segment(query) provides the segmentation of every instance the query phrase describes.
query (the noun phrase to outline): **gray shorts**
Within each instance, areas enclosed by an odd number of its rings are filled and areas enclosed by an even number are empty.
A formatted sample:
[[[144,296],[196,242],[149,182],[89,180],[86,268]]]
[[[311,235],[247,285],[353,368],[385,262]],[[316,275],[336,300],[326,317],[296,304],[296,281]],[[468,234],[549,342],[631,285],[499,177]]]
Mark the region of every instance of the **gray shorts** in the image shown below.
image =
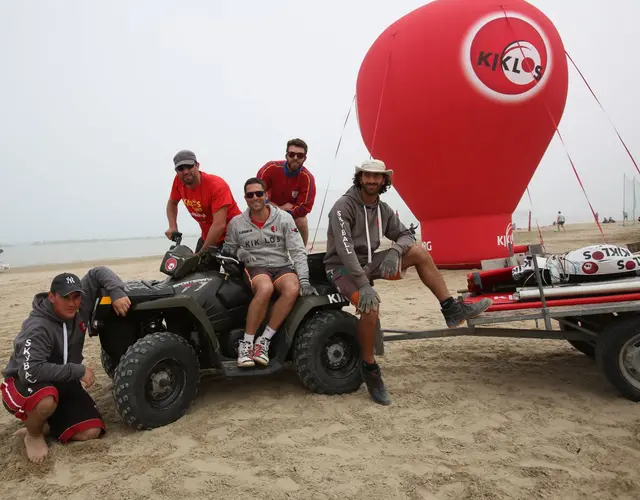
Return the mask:
[[[353,278],[344,267],[339,267],[327,271],[327,277],[330,283],[332,283],[341,294],[349,300],[353,305],[357,306],[359,299],[358,287]],[[392,280],[397,280],[401,279],[400,271],[396,276],[388,278],[383,278],[380,272],[380,266],[387,254],[389,250],[386,250],[375,253],[372,257],[372,263],[363,266],[366,275],[369,280],[383,279]]]

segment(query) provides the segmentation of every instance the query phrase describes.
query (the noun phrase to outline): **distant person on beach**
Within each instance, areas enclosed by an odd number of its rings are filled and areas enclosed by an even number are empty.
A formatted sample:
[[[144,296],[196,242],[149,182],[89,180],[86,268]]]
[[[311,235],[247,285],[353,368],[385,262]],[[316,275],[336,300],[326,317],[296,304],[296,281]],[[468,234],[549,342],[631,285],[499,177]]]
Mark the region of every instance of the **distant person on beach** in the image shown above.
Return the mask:
[[[233,218],[229,225],[224,248],[245,264],[245,271],[253,292],[253,298],[248,309],[244,337],[239,343],[237,365],[241,367],[253,367],[257,363],[267,367],[270,341],[291,310],[298,296],[318,295],[317,291],[310,284],[306,249],[292,216],[276,206],[266,204],[266,184],[259,178],[250,178],[245,182],[244,191],[248,208],[244,213]],[[264,321],[269,303],[275,289],[279,294],[272,308],[270,318],[264,331],[259,338],[255,340],[256,331]]]
[[[444,318],[448,327],[453,328],[485,311],[493,303],[488,298],[471,305],[463,304],[452,297],[442,276],[426,248],[416,242],[415,238],[395,214],[391,207],[380,199],[380,195],[386,192],[391,185],[392,170],[387,170],[384,162],[377,160],[368,160],[356,167],[352,186],[333,206],[329,212],[329,226],[327,234],[327,249],[324,261],[328,279],[357,309],[360,314],[358,325],[358,338],[363,359],[362,374],[372,399],[379,404],[388,405],[391,401],[382,380],[380,369],[374,358],[374,348],[379,310],[380,298],[371,283],[374,279],[401,280],[401,271],[414,266],[421,280],[439,300]],[[390,249],[376,252],[384,236],[395,243]]]
[[[92,269],[81,279],[70,273],[61,273],[53,279],[49,291],[36,294],[33,300],[32,311],[23,323],[21,330],[13,342],[13,352],[6,367],[2,373],[4,379],[0,387],[4,406],[13,415],[24,422],[25,426],[14,434],[23,437],[28,459],[38,464],[44,461],[49,451],[44,436],[47,431],[56,439],[63,444],[70,440],[83,441],[99,438],[105,431],[105,425],[93,399],[82,386],[81,381],[88,389],[95,381],[94,371],[83,363],[83,349],[85,337],[90,324],[92,309],[101,288],[109,293],[116,314],[125,316],[132,304],[126,293],[124,284],[117,275],[107,268],[101,266]]]
[[[293,218],[302,238],[305,248],[308,241],[308,223],[307,216],[311,211],[314,204],[316,193],[315,178],[303,164],[307,158],[308,147],[304,140],[298,139],[292,139],[287,142],[286,151],[286,160],[270,161],[260,168],[256,177],[264,181],[268,192],[269,203],[289,213]]]
[[[559,210],[556,221],[558,229],[556,230],[560,231],[561,228],[564,231],[566,231],[566,228],[564,227],[565,223],[565,216]]]
[[[186,150],[180,150],[173,158],[175,172],[176,172],[166,210],[169,226],[165,234],[170,239],[173,232],[178,231],[177,221],[178,205],[181,199],[191,215],[201,227],[201,235],[196,246],[195,253],[201,253],[205,251],[211,246],[222,246],[225,236],[228,223],[232,218],[241,213],[234,199],[230,188],[224,179],[216,175],[200,171],[200,165],[192,151]]]
[[[418,228],[419,224],[414,226],[414,223],[411,223],[409,229],[410,233],[415,236],[416,234],[417,226]]]

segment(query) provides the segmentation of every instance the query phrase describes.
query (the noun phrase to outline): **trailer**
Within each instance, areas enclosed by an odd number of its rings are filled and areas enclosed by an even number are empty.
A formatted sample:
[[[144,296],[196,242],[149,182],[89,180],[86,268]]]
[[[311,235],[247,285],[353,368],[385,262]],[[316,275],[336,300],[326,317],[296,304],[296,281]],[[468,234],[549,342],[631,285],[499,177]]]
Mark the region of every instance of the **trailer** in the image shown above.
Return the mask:
[[[614,295],[594,297],[594,303],[581,303],[574,305],[548,307],[539,267],[534,263],[534,271],[539,293],[538,307],[521,308],[488,312],[466,322],[467,326],[454,329],[410,330],[380,328],[376,345],[376,354],[384,355],[384,342],[463,336],[509,338],[550,339],[566,341],[579,351],[595,360],[599,369],[610,383],[627,398],[635,402],[640,401],[640,300],[632,296]],[[532,320],[543,323],[542,329],[503,327],[497,325]],[[530,255],[535,255],[539,248],[533,248]]]

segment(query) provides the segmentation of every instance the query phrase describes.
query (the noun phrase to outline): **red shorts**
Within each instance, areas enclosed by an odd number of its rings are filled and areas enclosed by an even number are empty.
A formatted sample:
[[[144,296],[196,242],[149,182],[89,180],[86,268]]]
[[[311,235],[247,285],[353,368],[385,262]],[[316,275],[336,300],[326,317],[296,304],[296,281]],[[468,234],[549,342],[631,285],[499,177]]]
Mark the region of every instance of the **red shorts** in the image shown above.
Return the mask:
[[[349,300],[356,308],[359,301],[359,295],[358,288],[352,276],[347,272],[346,268],[339,267],[331,270],[326,271],[329,282],[333,284],[340,293]],[[389,278],[383,278],[379,268],[389,249],[375,253],[372,257],[372,263],[362,266],[366,276],[370,280],[383,279],[394,280],[398,280],[402,278],[400,272],[396,276]],[[402,255],[400,258],[400,268],[402,264]]]
[[[103,434],[105,430],[105,425],[92,397],[86,392],[79,382],[23,384],[20,380],[9,377],[1,383],[0,388],[3,403],[6,409],[20,420],[25,421],[28,415],[44,397],[51,396],[56,400],[57,408],[48,420],[51,435],[64,444],[74,435],[92,428],[101,428]]]

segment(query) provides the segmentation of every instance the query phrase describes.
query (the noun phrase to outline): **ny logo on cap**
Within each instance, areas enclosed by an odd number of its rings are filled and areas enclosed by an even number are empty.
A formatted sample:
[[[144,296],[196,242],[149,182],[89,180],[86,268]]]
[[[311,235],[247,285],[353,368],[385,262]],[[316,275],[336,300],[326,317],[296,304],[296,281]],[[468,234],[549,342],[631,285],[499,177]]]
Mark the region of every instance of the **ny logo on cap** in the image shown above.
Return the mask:
[[[69,284],[74,284],[75,282],[74,278],[70,276],[66,277],[66,282]]]

